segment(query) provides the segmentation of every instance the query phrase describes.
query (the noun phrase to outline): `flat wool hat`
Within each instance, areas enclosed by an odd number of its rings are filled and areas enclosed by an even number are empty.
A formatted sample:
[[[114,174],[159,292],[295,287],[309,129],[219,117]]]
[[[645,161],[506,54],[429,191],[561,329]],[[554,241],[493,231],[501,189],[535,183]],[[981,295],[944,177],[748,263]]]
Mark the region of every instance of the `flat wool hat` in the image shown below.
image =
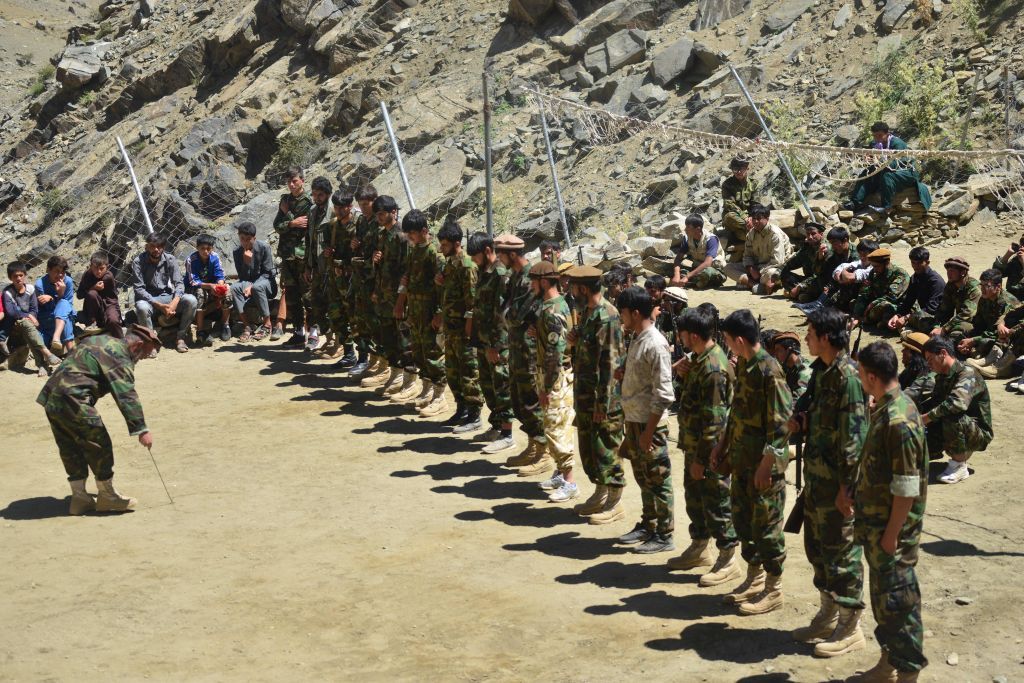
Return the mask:
[[[675,286],[671,286],[664,289],[663,296],[669,299],[677,302],[686,303],[688,302],[688,295],[685,289]]]
[[[773,336],[771,340],[772,344],[778,343],[778,342],[786,340],[792,340],[800,343],[800,338],[798,334],[790,331],[785,332],[781,332]]]
[[[560,275],[566,275],[567,271],[571,270],[574,266],[574,264],[570,262],[564,262],[558,265],[557,270]]]
[[[526,248],[523,240],[514,234],[508,233],[504,233],[494,238],[494,246],[495,250],[518,250]]]
[[[928,342],[930,338],[927,334],[919,332],[911,332],[903,335],[900,341],[903,344],[911,348],[919,353],[923,353],[923,345]]]
[[[868,254],[868,260],[890,260],[892,254],[890,249],[880,248],[873,251]]]
[[[137,335],[146,341],[155,344],[157,349],[163,347],[155,331],[149,328],[136,323],[131,325],[127,330]]]
[[[960,257],[951,257],[945,261],[944,266],[947,268],[952,267],[956,267],[961,269],[965,271],[968,271],[970,267],[968,262],[964,258]]]
[[[550,261],[540,261],[540,262],[532,266],[529,273],[529,277],[537,279],[557,276],[558,273],[556,267]]]
[[[583,281],[600,281],[603,273],[600,269],[593,266],[578,265],[570,268],[564,273],[572,280]]]

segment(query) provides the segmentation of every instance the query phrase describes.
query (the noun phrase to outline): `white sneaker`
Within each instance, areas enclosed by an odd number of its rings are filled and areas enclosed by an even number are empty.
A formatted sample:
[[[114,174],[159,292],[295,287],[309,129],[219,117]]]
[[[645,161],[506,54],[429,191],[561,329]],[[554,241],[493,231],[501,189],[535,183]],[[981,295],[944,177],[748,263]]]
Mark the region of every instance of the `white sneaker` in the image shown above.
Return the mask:
[[[556,471],[554,475],[547,480],[540,482],[540,488],[547,491],[559,489],[562,485],[566,483],[561,473]]]
[[[945,471],[938,479],[945,484],[955,484],[967,479],[970,475],[966,462],[959,462],[950,460]]]
[[[503,437],[499,434],[497,438],[486,445],[482,450],[483,453],[490,454],[497,453],[515,447],[515,441],[511,435]]]
[[[579,489],[577,484],[568,482],[563,482],[561,486],[549,495],[549,500],[552,502],[565,502],[577,498],[579,495]]]

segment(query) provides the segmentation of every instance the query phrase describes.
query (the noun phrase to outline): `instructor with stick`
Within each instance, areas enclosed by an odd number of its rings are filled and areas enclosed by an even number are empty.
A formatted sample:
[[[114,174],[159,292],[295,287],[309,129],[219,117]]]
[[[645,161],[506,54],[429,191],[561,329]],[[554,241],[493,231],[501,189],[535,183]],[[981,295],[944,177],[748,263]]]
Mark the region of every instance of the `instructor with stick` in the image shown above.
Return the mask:
[[[105,512],[120,512],[132,509],[137,500],[121,496],[113,486],[113,450],[109,435],[95,406],[98,399],[107,394],[112,394],[127,424],[130,435],[138,437],[139,443],[147,448],[152,448],[153,438],[145,423],[141,403],[134,386],[134,369],[137,362],[160,348],[161,344],[155,333],[146,327],[133,324],[123,339],[102,335],[93,336],[82,342],[53,373],[38,396],[37,402],[43,405],[71,486],[72,494],[69,513],[76,516],[90,511]],[[96,480],[98,497],[86,492],[86,481],[90,468]]]

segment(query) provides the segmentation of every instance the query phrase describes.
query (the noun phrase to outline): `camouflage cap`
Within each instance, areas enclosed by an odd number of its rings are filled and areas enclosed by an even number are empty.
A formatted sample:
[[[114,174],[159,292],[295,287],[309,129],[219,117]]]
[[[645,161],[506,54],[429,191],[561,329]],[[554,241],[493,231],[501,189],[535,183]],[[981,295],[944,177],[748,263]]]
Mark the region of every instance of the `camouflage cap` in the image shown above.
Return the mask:
[[[956,256],[958,257],[951,257],[945,261],[944,266],[946,268],[954,267],[959,268],[965,271],[968,271],[970,267],[966,259],[962,257]]]
[[[909,332],[903,334],[901,337],[900,342],[904,345],[919,353],[923,353],[923,345],[928,342],[930,338],[927,334],[919,332]]]
[[[664,297],[676,302],[684,303],[688,303],[688,295],[685,289],[675,286],[671,286],[666,288],[663,292]]]
[[[600,269],[593,266],[581,266],[577,265],[569,269],[564,273],[574,281],[600,281],[603,273]]]
[[[873,251],[868,254],[868,260],[887,261],[891,259],[891,250],[884,248],[880,248]]]
[[[540,261],[540,262],[532,266],[529,273],[530,278],[536,279],[554,277],[558,274],[555,265],[548,261]]]
[[[150,328],[137,324],[131,324],[127,331],[136,335],[145,341],[154,344],[157,349],[161,348],[162,345],[155,331]]]
[[[504,250],[513,251],[526,248],[523,240],[514,234],[508,233],[504,233],[494,238],[494,249],[498,251]]]

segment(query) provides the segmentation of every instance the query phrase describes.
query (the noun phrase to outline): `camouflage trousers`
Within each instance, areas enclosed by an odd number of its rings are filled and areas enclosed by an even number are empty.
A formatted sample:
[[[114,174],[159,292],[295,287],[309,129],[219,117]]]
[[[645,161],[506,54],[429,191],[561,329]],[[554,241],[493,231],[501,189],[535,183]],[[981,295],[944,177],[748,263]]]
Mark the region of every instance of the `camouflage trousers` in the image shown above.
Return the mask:
[[[930,458],[935,459],[942,457],[944,451],[947,455],[960,454],[984,450],[992,440],[993,435],[981,428],[976,420],[965,414],[954,416],[948,416],[937,419],[926,426],[926,435]]]
[[[746,222],[744,218],[735,213],[728,213],[723,216],[722,221],[722,227],[727,231],[728,243],[730,246],[735,245],[740,252],[744,251],[747,229]]]
[[[573,468],[574,448],[573,426],[575,414],[573,403],[573,375],[571,369],[563,369],[560,373],[547,395],[548,403],[543,409],[543,427],[548,453],[554,458],[558,471],[565,472]],[[537,387],[543,387],[545,379],[542,372],[538,372],[536,379]]]
[[[764,491],[758,491],[754,484],[754,465],[741,470],[734,465],[731,486],[731,505],[734,525],[741,544],[741,555],[748,564],[761,564],[768,573],[781,576],[786,555],[784,533],[785,481],[783,475],[773,475],[771,485]]]
[[[868,323],[874,325],[884,325],[896,312],[897,304],[888,299],[882,297],[871,302],[866,309],[862,319]]]
[[[71,415],[47,411],[47,417],[69,481],[86,479],[91,469],[96,479],[102,481],[110,479],[113,475],[114,457],[110,437],[101,419],[95,409],[90,407],[91,414],[81,415]]]
[[[280,263],[280,281],[284,299],[287,307],[288,319],[297,333],[305,327],[305,307],[303,300],[307,291],[307,285],[304,278],[305,266],[303,260],[285,259]]]
[[[488,419],[490,425],[494,428],[500,430],[504,424],[510,424],[513,417],[509,370],[509,352],[507,348],[498,350],[498,362],[492,363],[488,360],[485,350],[478,350],[480,385],[486,404],[490,412]]]
[[[920,313],[912,314],[906,326],[911,330],[928,334],[936,327],[944,326],[939,324],[933,315],[924,312]],[[973,325],[969,322],[959,322],[953,324],[945,335],[958,344],[963,338],[970,335],[973,330]]]
[[[407,313],[407,320],[409,324],[412,361],[416,367],[420,378],[433,384],[441,384],[445,379],[445,367],[443,357],[443,352],[437,341],[437,331],[432,327],[433,308],[431,299],[422,299],[410,298]]]
[[[351,314],[351,325],[353,333],[359,340],[360,347],[371,353],[377,353],[377,334],[378,324],[376,312],[371,299],[372,290],[362,278],[353,275],[348,295]]]
[[[483,396],[481,391],[477,350],[470,345],[470,340],[466,338],[463,318],[453,322],[446,322],[444,340],[444,361],[447,383],[458,403],[469,406],[479,407],[483,405]]]
[[[668,427],[664,424],[657,426],[652,442],[653,449],[644,453],[640,446],[640,438],[647,425],[641,423],[625,422],[624,438],[620,448],[620,457],[630,460],[635,480],[641,492],[642,508],[641,524],[646,528],[664,535],[670,535],[674,530],[674,497],[671,476],[671,465],[668,447]]]
[[[794,285],[797,289],[797,293],[796,300],[800,303],[809,303],[818,299],[824,292],[824,288],[821,283],[814,279],[806,279],[791,286],[791,289]]]
[[[307,324],[311,327],[315,325],[324,333],[328,328],[328,319],[327,315],[329,304],[329,291],[322,272],[317,270],[313,272],[305,294],[302,299],[308,313]]]
[[[334,334],[337,342],[341,344],[347,344],[353,339],[350,324],[350,312],[348,302],[349,276],[335,270],[328,281],[327,286],[327,317],[330,329]]]
[[[621,459],[619,455],[619,448],[623,439],[623,420],[621,412],[600,422],[594,422],[592,406],[577,406],[575,420],[578,435],[580,459],[585,473],[593,484],[620,488],[625,486],[625,477]]]
[[[918,554],[919,532],[908,537],[901,537],[895,555],[889,555],[880,547],[884,529],[873,529],[861,530],[860,537],[865,537],[864,554],[869,568],[870,596],[872,610],[876,623],[874,635],[881,648],[887,652],[889,663],[899,671],[910,672],[922,670],[928,663],[923,650],[924,631],[921,613],[921,596],[915,570]]]
[[[534,382],[533,367],[536,363],[534,350],[523,341],[512,341],[509,359],[511,396],[513,412],[527,436],[541,443],[545,442],[542,413]]]
[[[694,289],[699,290],[715,288],[719,287],[725,283],[727,279],[725,273],[717,268],[709,266],[695,276],[691,276],[687,284]],[[689,275],[691,269],[685,267],[680,269],[681,275]]]
[[[859,293],[860,283],[856,284],[843,286],[834,286],[832,291],[825,300],[825,305],[829,306],[846,313],[852,312],[853,306]]]
[[[686,510],[690,522],[688,531],[692,540],[706,540],[714,538],[719,549],[729,548],[739,544],[732,520],[732,513],[730,499],[730,477],[723,477],[709,468],[705,468],[703,480],[696,480],[691,475],[689,466],[697,460],[696,456],[686,452],[684,459],[684,498]]]
[[[854,521],[852,517],[846,519],[835,505],[839,485],[835,477],[815,477],[808,467],[806,485],[802,493],[804,504],[804,542],[805,554],[813,569],[813,583],[818,590],[829,592],[840,606],[859,609],[863,609],[863,585],[862,550],[854,541]]]
[[[12,325],[9,336],[12,348],[17,345],[23,345],[27,347],[32,355],[38,367],[44,367],[45,363],[43,354],[44,342],[41,332],[26,317],[18,320]]]
[[[413,361],[408,326],[404,320],[400,320],[383,314],[379,307],[377,320],[378,330],[376,341],[378,352],[386,358],[390,367],[413,370],[415,367]]]

